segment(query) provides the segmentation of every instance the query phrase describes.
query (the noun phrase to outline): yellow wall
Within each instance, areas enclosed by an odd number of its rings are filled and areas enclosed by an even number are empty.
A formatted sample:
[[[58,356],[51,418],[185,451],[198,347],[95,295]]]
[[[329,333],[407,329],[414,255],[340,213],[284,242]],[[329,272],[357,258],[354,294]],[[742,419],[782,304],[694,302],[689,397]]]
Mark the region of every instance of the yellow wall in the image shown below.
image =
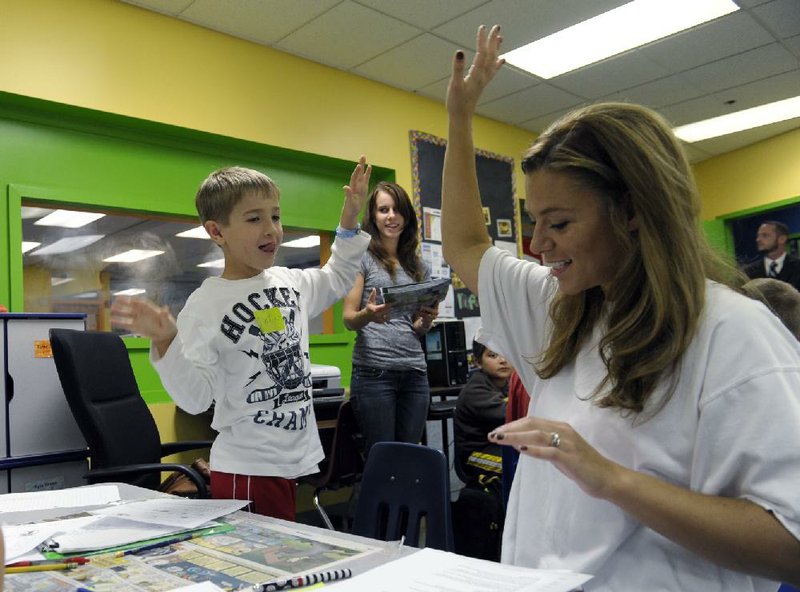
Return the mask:
[[[707,219],[800,196],[800,130],[794,130],[771,139],[699,163],[695,168],[696,175],[703,202],[703,218]]]
[[[314,63],[119,2],[107,0],[0,0],[3,34],[0,39],[0,90],[136,117],[354,161],[364,152],[372,162],[397,170],[397,181],[408,188],[412,185],[408,133],[411,128],[444,137],[446,130],[445,110],[440,103]],[[530,132],[489,120],[476,121],[476,145],[480,148],[517,158],[534,137]]]

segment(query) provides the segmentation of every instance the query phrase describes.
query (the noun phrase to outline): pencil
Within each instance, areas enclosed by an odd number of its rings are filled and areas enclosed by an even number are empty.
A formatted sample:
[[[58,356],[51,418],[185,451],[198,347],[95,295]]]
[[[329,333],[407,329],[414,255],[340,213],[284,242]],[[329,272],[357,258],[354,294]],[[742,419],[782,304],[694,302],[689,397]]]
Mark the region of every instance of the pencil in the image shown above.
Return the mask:
[[[75,563],[71,563],[57,562],[52,564],[11,567],[6,568],[5,573],[10,574],[32,572],[66,570],[77,568],[81,564]]]
[[[82,557],[70,557],[70,558],[51,560],[31,560],[15,562],[7,565],[6,568],[17,567],[24,567],[46,565],[54,565],[62,563],[67,563],[84,564],[90,561],[88,558]]]

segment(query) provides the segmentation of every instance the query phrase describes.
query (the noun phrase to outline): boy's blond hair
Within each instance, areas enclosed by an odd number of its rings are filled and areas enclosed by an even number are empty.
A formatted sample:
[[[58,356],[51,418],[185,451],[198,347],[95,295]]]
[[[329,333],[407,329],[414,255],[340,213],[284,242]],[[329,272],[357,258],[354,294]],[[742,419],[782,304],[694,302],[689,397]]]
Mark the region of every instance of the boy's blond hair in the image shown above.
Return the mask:
[[[203,181],[196,195],[195,204],[201,223],[212,220],[222,224],[227,224],[232,210],[244,195],[251,192],[269,197],[280,198],[280,192],[273,180],[263,173],[252,169],[234,166],[223,168],[213,172]]]

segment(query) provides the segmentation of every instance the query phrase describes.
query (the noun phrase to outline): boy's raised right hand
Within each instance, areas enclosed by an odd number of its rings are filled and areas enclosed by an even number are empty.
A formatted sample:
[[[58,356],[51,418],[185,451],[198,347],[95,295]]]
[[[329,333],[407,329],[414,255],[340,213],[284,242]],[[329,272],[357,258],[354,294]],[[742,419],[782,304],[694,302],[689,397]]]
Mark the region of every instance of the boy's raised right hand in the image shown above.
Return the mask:
[[[175,319],[167,307],[161,307],[149,300],[140,298],[122,296],[115,298],[111,308],[111,322],[113,326],[130,331],[132,333],[150,338],[160,357],[164,355],[177,334],[177,327]]]
[[[352,174],[348,185],[343,186],[343,190],[345,194],[345,200],[340,221],[341,228],[351,229],[356,228],[358,224],[358,216],[366,199],[372,167],[366,164],[366,157],[362,155]]]

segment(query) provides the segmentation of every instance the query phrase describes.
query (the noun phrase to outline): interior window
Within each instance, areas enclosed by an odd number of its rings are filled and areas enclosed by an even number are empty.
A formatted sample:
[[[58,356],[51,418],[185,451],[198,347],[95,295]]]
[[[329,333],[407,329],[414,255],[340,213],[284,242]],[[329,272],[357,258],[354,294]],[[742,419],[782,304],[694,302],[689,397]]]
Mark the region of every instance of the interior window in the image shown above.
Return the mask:
[[[220,274],[222,270],[222,251],[208,237],[196,220],[64,208],[25,200],[22,209],[22,240],[25,311],[30,312],[78,312],[87,314],[87,328],[110,331],[109,310],[112,298],[120,294],[139,295],[169,307],[174,315],[178,314],[187,298],[207,277]],[[284,237],[275,265],[297,268],[319,267],[320,263],[319,234],[284,227]],[[322,323],[320,318],[311,321],[310,333],[322,333]]]

